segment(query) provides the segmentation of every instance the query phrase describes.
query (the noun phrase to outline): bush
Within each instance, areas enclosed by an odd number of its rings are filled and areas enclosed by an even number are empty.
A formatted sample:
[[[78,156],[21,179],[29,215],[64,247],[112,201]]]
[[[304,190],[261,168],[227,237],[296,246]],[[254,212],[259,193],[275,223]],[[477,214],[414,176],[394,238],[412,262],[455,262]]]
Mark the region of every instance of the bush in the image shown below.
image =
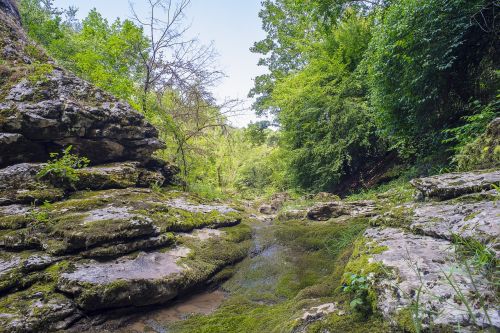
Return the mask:
[[[72,147],[71,145],[62,150],[62,155],[58,153],[51,153],[50,156],[52,159],[48,161],[48,162],[37,175],[37,179],[49,178],[53,180],[67,182],[73,184],[79,180],[79,177],[76,169],[87,167],[90,162],[88,158],[75,155],[70,153]]]

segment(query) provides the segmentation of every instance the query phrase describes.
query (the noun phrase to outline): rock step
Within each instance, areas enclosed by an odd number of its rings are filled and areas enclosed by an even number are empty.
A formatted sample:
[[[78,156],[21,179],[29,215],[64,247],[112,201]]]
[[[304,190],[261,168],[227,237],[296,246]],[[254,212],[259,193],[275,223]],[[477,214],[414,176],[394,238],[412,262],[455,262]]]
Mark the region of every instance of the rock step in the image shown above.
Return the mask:
[[[381,263],[386,269],[385,274],[381,274],[373,284],[378,296],[377,307],[386,318],[393,320],[406,311],[418,300],[420,312],[424,325],[428,325],[430,320],[436,325],[467,328],[472,326],[500,328],[500,312],[496,302],[494,286],[484,276],[475,271],[469,274],[467,269],[461,261],[457,259],[453,244],[448,241],[427,236],[417,235],[395,228],[370,228],[364,234],[367,240],[368,247],[373,248],[384,249],[371,254],[370,263]],[[457,289],[465,296],[472,313],[472,318],[467,307],[457,293]],[[450,277],[451,283],[447,280],[446,275]]]
[[[492,189],[492,185],[500,186],[500,170],[484,170],[482,171],[477,171],[461,173],[450,173],[424,178],[420,178],[412,180],[411,183],[419,192],[418,197],[420,199],[431,198],[440,200],[444,200],[458,197],[466,194],[479,192]]]
[[[319,203],[314,206],[308,210],[307,214],[307,218],[313,220],[320,221],[324,221],[329,219],[338,217],[343,216],[349,216],[353,217],[358,216],[371,216],[374,214],[376,207],[375,202],[370,200],[363,201],[354,201],[350,202],[338,201],[325,202]]]
[[[484,245],[492,251],[496,253],[496,257],[500,259],[500,204],[494,201],[477,201],[479,202],[461,203],[452,203],[448,202],[422,205],[414,209],[410,229],[416,233],[422,234],[433,237],[445,239],[451,241],[457,241],[457,238],[473,240]]]
[[[121,189],[133,187],[149,187],[153,185],[161,186],[169,184],[176,170],[168,171],[167,165],[162,169],[158,167],[151,170],[141,166],[140,162],[121,162],[79,169],[75,171],[79,179],[72,183],[64,180],[49,176],[39,179],[38,174],[46,164],[40,163],[22,163],[0,169],[0,206],[18,203],[35,203],[40,204],[46,201],[53,202],[63,199],[67,193],[84,190],[90,190]]]

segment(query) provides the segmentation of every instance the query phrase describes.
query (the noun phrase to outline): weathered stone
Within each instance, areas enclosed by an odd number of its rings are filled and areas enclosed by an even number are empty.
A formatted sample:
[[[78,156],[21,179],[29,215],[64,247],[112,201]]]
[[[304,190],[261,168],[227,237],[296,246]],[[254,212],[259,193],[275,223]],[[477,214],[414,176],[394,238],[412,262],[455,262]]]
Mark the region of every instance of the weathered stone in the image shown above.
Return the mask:
[[[165,204],[170,207],[181,209],[191,212],[196,213],[209,213],[214,211],[218,212],[222,214],[235,213],[236,210],[226,205],[206,204],[202,204],[190,202],[183,197],[179,197],[171,200],[166,201]]]
[[[75,170],[76,174],[79,179],[73,183],[69,183],[68,180],[47,176],[40,180],[37,175],[43,168],[47,164],[29,163],[23,163],[10,166],[0,170],[0,206],[15,203],[42,203],[45,201],[53,202],[61,199],[68,193],[78,190],[89,190],[122,189],[130,187],[149,187],[153,185],[163,186],[165,182],[165,177],[161,171],[151,170],[141,167],[139,162],[121,162],[79,169]]]
[[[323,204],[317,204],[313,207],[307,212],[307,217],[312,220],[317,220],[319,221],[326,220],[344,215],[348,215],[347,210],[343,202],[337,201],[335,202],[330,202]]]
[[[316,201],[340,201],[341,199],[339,196],[332,193],[326,192],[320,192],[316,194],[315,194],[312,199],[313,199]]]
[[[16,64],[17,75],[12,71],[2,76],[1,95],[6,97],[0,102],[0,167],[26,162],[42,162],[47,161],[51,152],[58,152],[64,147],[73,146],[73,152],[89,158],[93,164],[131,160],[147,162],[154,151],[165,146],[159,141],[156,129],[128,104],[123,102],[59,67],[46,56],[42,50],[37,55],[27,49],[27,45],[33,46],[20,26],[19,16],[12,1],[3,0],[0,9],[0,30],[2,30],[2,60],[8,61],[7,65]],[[33,72],[39,66],[44,73],[40,75]]]
[[[318,320],[319,319],[327,315],[335,312],[338,311],[338,305],[335,303],[326,303],[321,305],[312,307],[306,310],[300,318],[301,321],[309,322]]]
[[[179,233],[179,236],[184,237],[192,238],[201,241],[203,241],[222,236],[226,234],[222,231],[218,229],[204,228],[200,229],[197,229],[190,233]]]
[[[228,206],[200,204],[191,201],[180,192],[172,195],[178,198],[167,197],[162,193],[146,189],[129,188],[101,191],[76,193],[67,200],[55,203],[47,207],[36,208],[35,211],[43,211],[48,221],[45,225],[45,230],[40,238],[43,248],[52,254],[60,254],[85,251],[90,256],[108,255],[112,256],[133,251],[143,246],[150,247],[160,246],[166,239],[156,237],[163,233],[175,231],[190,231],[196,228],[211,227],[219,228],[238,224],[241,220],[240,214]]]
[[[20,229],[25,227],[32,220],[29,216],[31,209],[29,206],[21,205],[10,205],[8,206],[0,206],[0,230],[7,229]]]
[[[154,249],[162,247],[166,247],[173,244],[175,240],[174,235],[170,233],[160,235],[143,239],[133,240],[127,242],[114,244],[109,244],[78,253],[81,256],[87,258],[112,258],[117,257],[137,251],[141,250],[142,251]]]
[[[396,228],[376,229],[371,228],[365,232],[365,238],[377,245],[372,248],[384,248],[386,250],[371,254],[372,262],[377,262],[385,266],[388,273],[379,278],[373,286],[377,292],[378,298],[377,307],[384,316],[393,321],[402,313],[408,310],[410,306],[418,302],[420,316],[424,325],[429,325],[430,321],[435,325],[466,328],[472,326],[500,328],[500,313],[495,302],[495,293],[493,285],[483,275],[474,271],[469,274],[464,265],[458,260],[453,246],[449,241],[430,237],[412,234]],[[465,297],[467,304],[463,302],[457,290]],[[468,305],[474,318],[469,316],[469,312]]]
[[[497,257],[500,257],[500,225],[499,221],[500,213],[500,205],[492,201],[485,201],[481,202],[463,204],[457,203],[454,204],[450,203],[424,205],[419,207],[414,210],[413,222],[411,223],[410,228],[415,231],[429,236],[451,240],[455,237],[459,237],[467,239],[473,239],[487,246],[492,250],[497,252]]]
[[[134,239],[144,237],[155,236],[159,233],[158,229],[150,218],[144,215],[133,213],[131,208],[126,206],[114,206],[113,204],[100,208],[90,209],[82,213],[63,215],[55,219],[56,223],[50,229],[49,234],[57,239],[63,240],[61,243],[53,243],[49,240],[44,243],[44,248],[51,253],[59,254],[62,253],[68,253],[90,248],[105,244],[117,242],[127,242]]]
[[[84,309],[93,311],[106,308],[129,306],[143,306],[165,302],[177,296],[183,285],[188,267],[178,263],[179,259],[186,257],[191,251],[186,248],[176,248],[167,252],[161,253],[141,253],[135,258],[122,258],[112,262],[102,263],[91,261],[85,264],[78,264],[73,272],[63,274],[58,284],[59,289],[74,296],[78,305]]]
[[[160,186],[164,185],[165,178],[160,171],[151,171],[141,167],[140,166],[139,162],[125,162],[121,163],[116,163],[80,169],[76,171],[80,179],[73,186],[78,190],[83,190],[87,189],[91,190],[120,189],[130,187],[149,187],[154,184]]]
[[[294,209],[290,210],[281,210],[277,216],[277,219],[282,221],[298,219],[305,219],[307,215],[307,210],[299,209]]]
[[[17,251],[23,250],[34,249],[41,249],[41,234],[34,232],[29,228],[22,228],[24,229],[12,230],[8,230],[0,232],[0,248]]]
[[[112,261],[100,262],[89,260],[80,261],[60,276],[58,283],[58,289],[73,297],[79,306],[86,311],[95,311],[100,309],[133,306],[141,306],[164,303],[196,286],[205,283],[212,276],[225,266],[233,264],[246,255],[250,245],[247,239],[233,239],[229,234],[216,230],[209,231],[205,230],[188,235],[184,234],[179,235],[178,241],[182,244],[167,251],[144,253],[122,257]]]
[[[262,204],[258,209],[261,214],[267,215],[271,215],[275,214],[282,208],[284,203],[291,198],[289,194],[286,192],[279,192],[281,193],[276,193],[271,196],[270,198],[270,202],[268,203]]]
[[[43,168],[43,164],[20,163],[0,170],[0,205],[6,205],[16,203],[30,203],[34,202],[41,203],[45,201],[53,201],[62,199],[64,196],[64,189],[58,188],[47,182],[43,181],[39,181],[36,177],[37,173]]]
[[[42,253],[33,253],[28,255],[16,254],[5,252],[0,254],[0,292],[4,292],[8,290],[19,288],[25,288],[34,283],[42,277],[37,274],[30,274],[30,273],[42,270],[57,260],[55,258]]]
[[[72,301],[60,294],[48,290],[46,286],[37,286],[28,290],[9,295],[0,300],[0,333],[23,333],[27,332],[32,333],[53,331],[57,331],[66,328],[83,315],[80,312]]]
[[[0,0],[0,10],[7,14],[7,15],[13,19],[19,24],[21,23],[21,20],[19,12],[15,4],[12,0]]]
[[[44,152],[45,147],[41,144],[31,142],[25,138],[22,134],[16,133],[0,133],[0,166],[11,165],[11,161],[22,161],[26,160],[35,161],[41,161],[45,159],[46,155]]]
[[[372,201],[366,200],[368,201],[356,201],[350,202],[336,201],[323,203],[319,203],[312,207],[307,213],[307,217],[312,220],[323,221],[327,220],[331,218],[335,218],[346,215],[349,216],[368,216],[372,215],[376,208],[375,203]]]
[[[424,178],[413,179],[410,183],[418,189],[418,199],[432,198],[442,200],[454,198],[470,193],[480,192],[484,190],[490,190],[494,184],[500,184],[500,170],[488,170],[484,171],[478,171],[462,173],[453,173],[445,174]]]
[[[271,205],[267,204],[264,204],[259,207],[259,212],[262,213],[260,214],[271,215],[276,213],[278,209],[275,207]]]

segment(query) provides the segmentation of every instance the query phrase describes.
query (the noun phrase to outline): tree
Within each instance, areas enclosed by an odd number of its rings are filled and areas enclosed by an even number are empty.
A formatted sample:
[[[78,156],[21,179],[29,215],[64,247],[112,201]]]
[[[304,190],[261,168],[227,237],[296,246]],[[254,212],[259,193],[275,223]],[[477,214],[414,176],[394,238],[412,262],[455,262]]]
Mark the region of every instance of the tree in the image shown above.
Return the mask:
[[[262,9],[259,14],[262,21],[262,28],[267,34],[264,40],[256,42],[250,50],[255,53],[261,54],[258,65],[267,67],[269,73],[255,77],[254,87],[249,93],[249,97],[256,97],[253,107],[258,115],[268,114],[277,115],[280,110],[272,102],[271,97],[274,87],[280,80],[288,75],[300,70],[310,61],[310,57],[315,55],[314,44],[325,40],[347,10],[353,10],[364,15],[370,14],[374,9],[385,5],[385,0],[268,0],[264,0],[262,4]]]
[[[140,65],[141,57],[140,52],[147,52],[147,40],[142,29],[129,20],[122,21],[118,19],[110,25],[94,8],[81,23],[82,28],[73,39],[78,51],[72,56],[74,70],[84,78],[120,98],[133,101],[138,81],[142,79],[143,70]]]
[[[165,91],[175,90],[179,92],[192,91],[194,86],[200,92],[217,81],[222,76],[221,72],[215,69],[213,62],[216,55],[213,45],[203,46],[195,39],[186,39],[185,33],[189,27],[183,26],[184,12],[191,0],[147,0],[149,5],[147,17],[141,17],[131,4],[134,20],[143,27],[148,40],[149,47],[143,50],[140,46],[136,51],[141,55],[141,65],[143,69],[141,106],[143,113],[148,113],[148,93],[153,92],[161,94]]]
[[[495,98],[499,84],[495,71],[498,67],[498,27],[494,26],[495,15],[494,8],[486,9],[491,1],[479,0],[400,0],[392,2],[390,7],[378,15],[379,24],[376,28],[370,47],[370,77],[371,99],[381,131],[404,154],[420,153],[426,154],[435,149],[442,149],[443,129],[455,126],[459,123],[461,118],[474,112],[475,106],[470,103],[476,100],[485,105]]]

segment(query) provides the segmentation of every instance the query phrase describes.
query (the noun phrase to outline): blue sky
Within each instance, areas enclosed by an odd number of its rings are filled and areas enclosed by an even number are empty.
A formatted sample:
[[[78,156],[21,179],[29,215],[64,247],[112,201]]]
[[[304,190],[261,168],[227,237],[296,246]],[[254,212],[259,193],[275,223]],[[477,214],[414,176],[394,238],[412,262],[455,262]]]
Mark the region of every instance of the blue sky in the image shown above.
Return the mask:
[[[258,14],[260,7],[260,0],[192,0],[186,12],[186,22],[192,26],[187,34],[191,37],[198,37],[202,43],[208,44],[213,41],[220,56],[218,62],[221,68],[228,76],[214,91],[215,96],[221,101],[225,97],[245,99],[249,90],[253,85],[252,78],[266,70],[257,66],[258,55],[252,54],[249,49],[255,41],[263,39],[265,35],[261,28],[261,24]],[[71,4],[79,9],[78,17],[83,19],[92,8],[96,8],[102,15],[112,21],[117,17],[124,18],[130,18],[129,0],[54,0],[56,7],[67,7]],[[237,126],[244,126],[250,121],[256,119],[252,112],[248,111],[245,115],[236,117],[230,121]],[[132,0],[136,9],[145,8],[146,0]],[[251,101],[247,100],[247,105],[251,104]]]

